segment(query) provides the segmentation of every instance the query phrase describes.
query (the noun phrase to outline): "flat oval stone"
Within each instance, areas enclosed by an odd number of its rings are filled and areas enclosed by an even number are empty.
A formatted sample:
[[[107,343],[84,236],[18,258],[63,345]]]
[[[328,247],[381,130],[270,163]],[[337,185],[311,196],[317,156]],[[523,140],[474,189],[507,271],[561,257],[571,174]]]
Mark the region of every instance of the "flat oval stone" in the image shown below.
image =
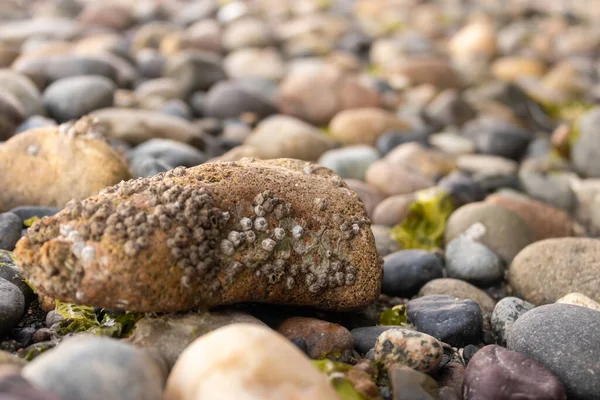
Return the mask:
[[[438,278],[430,281],[423,286],[417,296],[440,295],[447,295],[462,299],[471,299],[478,303],[482,311],[491,313],[494,309],[496,302],[487,293],[473,285],[459,279],[447,278]]]
[[[382,284],[382,293],[392,296],[410,297],[416,294],[423,285],[431,280],[443,277],[443,264],[440,258],[436,255],[425,250],[411,249],[406,249],[390,254],[384,257],[384,272]]]
[[[443,349],[441,343],[432,336],[406,328],[396,328],[384,331],[377,340],[375,347],[374,358],[388,368],[394,365],[404,365],[414,369],[420,372],[431,372],[436,370],[441,361],[443,353]]]
[[[438,295],[431,295],[422,297],[412,300],[407,303],[407,315],[409,319],[416,327],[420,331],[428,334],[441,341],[456,347],[461,347],[469,343],[478,343],[480,338],[483,323],[483,319],[480,307],[474,300],[460,300],[450,296]]]
[[[478,351],[470,361],[465,371],[464,390],[464,400],[486,400],[490,399],[505,400],[524,398],[532,400],[566,400],[565,389],[559,379],[551,372],[535,361],[515,351],[508,350],[500,346],[494,345],[489,345]]]
[[[595,400],[600,390],[600,364],[597,359],[600,352],[600,312],[583,307],[565,304],[552,304],[538,307],[526,313],[515,322],[509,332],[507,341],[508,349],[516,351],[539,362],[556,375],[564,385],[569,399],[580,400]]]
[[[483,287],[486,287],[501,280],[504,275],[504,266],[499,257],[483,244],[464,236],[459,236],[448,243],[445,250],[446,268],[449,277],[464,280]]]
[[[536,242],[528,246],[520,252],[510,265],[508,272],[508,280],[517,295],[534,304],[542,304],[553,303],[561,297],[572,292],[579,292],[596,301],[600,301],[600,292],[598,288],[598,278],[600,274],[600,240],[589,238],[555,238]]]

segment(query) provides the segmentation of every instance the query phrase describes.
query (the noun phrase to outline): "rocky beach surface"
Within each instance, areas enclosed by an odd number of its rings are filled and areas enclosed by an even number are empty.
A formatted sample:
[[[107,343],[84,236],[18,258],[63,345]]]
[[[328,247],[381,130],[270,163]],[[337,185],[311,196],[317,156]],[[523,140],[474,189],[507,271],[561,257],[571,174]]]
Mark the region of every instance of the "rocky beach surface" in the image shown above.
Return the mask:
[[[216,400],[227,399],[270,400],[596,400],[600,394],[600,3],[589,1],[247,0],[3,0],[0,9],[0,398],[14,400]]]

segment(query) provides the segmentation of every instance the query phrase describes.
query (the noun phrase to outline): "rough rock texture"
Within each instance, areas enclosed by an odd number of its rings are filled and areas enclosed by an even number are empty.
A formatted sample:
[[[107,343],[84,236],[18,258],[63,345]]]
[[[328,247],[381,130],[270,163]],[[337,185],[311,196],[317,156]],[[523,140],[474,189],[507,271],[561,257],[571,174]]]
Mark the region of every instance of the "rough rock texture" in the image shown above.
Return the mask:
[[[0,146],[0,197],[0,211],[23,205],[62,206],[72,199],[82,199],[95,194],[101,189],[130,178],[130,174],[126,164],[112,148],[104,141],[99,139],[97,135],[103,129],[89,118],[83,118],[74,124],[67,123],[57,127],[45,127],[21,133]]]
[[[579,292],[596,301],[600,301],[600,292],[598,288],[600,284],[600,240],[588,238],[562,238],[558,239],[549,239],[531,244],[520,252],[509,267],[508,280],[516,294],[520,297],[537,305],[551,303],[563,296],[572,292]]]
[[[28,237],[19,241],[15,253],[26,276],[40,291],[58,299],[109,308],[137,311],[175,311],[247,301],[294,304],[341,310],[364,307],[376,299],[380,291],[382,261],[377,252],[364,207],[356,194],[349,190],[341,178],[326,168],[296,160],[286,159],[263,161],[244,159],[238,162],[205,164],[190,169],[180,168],[148,178],[140,178],[105,189],[97,196],[69,203],[61,213],[41,220],[29,229]]]
[[[384,331],[378,338],[374,348],[374,355],[375,361],[379,362],[387,367],[394,365],[404,365],[421,372],[430,372],[437,369],[442,359],[443,353],[442,344],[432,336],[406,328],[396,328]]]

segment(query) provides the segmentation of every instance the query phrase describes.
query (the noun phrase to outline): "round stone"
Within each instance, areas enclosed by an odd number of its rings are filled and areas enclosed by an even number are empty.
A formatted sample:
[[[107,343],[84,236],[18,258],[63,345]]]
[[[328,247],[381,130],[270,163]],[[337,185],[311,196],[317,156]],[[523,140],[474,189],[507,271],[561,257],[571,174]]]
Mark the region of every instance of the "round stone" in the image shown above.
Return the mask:
[[[499,343],[505,345],[506,341],[506,336],[514,322],[525,313],[535,307],[534,305],[516,297],[506,297],[497,302],[491,317],[491,327],[494,335]]]
[[[402,250],[388,255],[384,257],[384,272],[382,284],[382,293],[392,296],[410,297],[416,294],[422,286],[429,281],[443,276],[443,264],[440,258],[435,254],[422,250]]]
[[[502,279],[504,274],[504,266],[501,260],[488,248],[484,245],[469,238],[464,236],[459,236],[448,243],[445,250],[446,268],[449,278],[461,279],[480,286],[486,287]]]
[[[17,243],[21,236],[21,232],[23,225],[21,219],[15,214],[10,212],[0,213],[0,249],[12,251]]]
[[[442,359],[443,352],[443,348],[440,342],[431,336],[420,332],[405,328],[395,328],[384,331],[378,338],[374,348],[374,359],[387,367],[395,365],[404,365],[421,372],[431,372],[436,370]]]
[[[299,347],[310,357],[314,359],[332,358],[337,359],[341,359],[348,358],[351,354],[354,343],[354,338],[348,330],[340,325],[313,318],[295,317],[291,317],[282,322],[277,331]]]
[[[491,313],[494,309],[496,303],[487,293],[473,285],[459,279],[447,278],[439,278],[430,281],[422,287],[417,296],[440,295],[446,295],[455,297],[461,299],[471,299],[478,303],[482,311]]]
[[[0,278],[0,332],[4,333],[8,332],[17,325],[23,316],[25,311],[25,297],[22,291],[17,286],[2,278]]]

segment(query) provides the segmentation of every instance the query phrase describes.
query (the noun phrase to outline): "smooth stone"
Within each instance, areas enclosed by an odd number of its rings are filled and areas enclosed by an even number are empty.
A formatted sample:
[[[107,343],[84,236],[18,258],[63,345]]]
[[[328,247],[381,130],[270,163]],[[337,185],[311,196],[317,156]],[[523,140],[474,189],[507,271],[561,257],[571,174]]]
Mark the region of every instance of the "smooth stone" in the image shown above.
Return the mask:
[[[375,240],[378,254],[382,257],[400,250],[400,246],[398,242],[392,238],[390,228],[386,226],[378,225],[372,225],[371,227]]]
[[[62,400],[90,400],[116,398],[127,400],[142,399],[146,400],[161,399],[166,375],[163,365],[143,351],[114,339],[83,334],[66,340],[54,349],[44,352],[22,370],[23,376],[37,387],[57,394]]]
[[[404,297],[409,298],[418,293],[422,286],[433,279],[442,278],[444,265],[441,259],[435,254],[424,250],[412,249],[398,251],[384,257],[384,271],[382,285],[382,293],[392,296]]]
[[[598,160],[600,156],[600,134],[597,127],[600,122],[600,108],[594,108],[581,116],[577,121],[577,125],[578,135],[571,147],[570,154],[573,164],[577,171],[581,174],[588,177],[600,177],[600,163]]]
[[[280,53],[272,46],[267,48],[242,48],[231,52],[223,59],[223,67],[228,77],[232,79],[260,78],[274,81],[278,81],[284,77],[286,70],[286,65]]]
[[[224,119],[232,119],[239,118],[247,113],[255,115],[257,119],[261,120],[266,117],[277,113],[277,107],[259,93],[249,91],[235,81],[221,81],[211,87],[206,96],[203,107],[204,116],[213,118]]]
[[[359,197],[363,203],[366,209],[368,215],[373,218],[374,211],[378,204],[383,200],[383,196],[377,189],[366,183],[360,180],[350,179],[344,179],[349,188],[355,192]]]
[[[233,311],[221,311],[217,312],[205,312],[176,315],[168,315],[157,317],[145,317],[139,320],[131,333],[124,341],[128,343],[155,353],[165,360],[169,369],[171,369],[181,354],[195,339],[226,325],[241,323],[264,325],[261,321],[247,314]]]
[[[204,140],[202,132],[190,122],[180,118],[147,110],[126,109],[112,108],[105,108],[105,109],[94,111],[90,115],[109,127],[107,134],[110,138],[120,139],[132,144],[139,144],[148,140],[156,138],[169,139],[189,144],[199,148],[204,148]]]
[[[583,294],[573,292],[575,293],[570,293],[562,297],[555,302],[561,304],[567,304],[576,305],[588,308],[593,310],[600,311],[600,303],[591,299]]]
[[[369,166],[380,158],[378,151],[369,146],[363,145],[358,145],[354,146],[347,146],[343,148],[330,150],[322,154],[317,163],[334,171],[344,179],[354,179],[364,181],[364,176]]]
[[[437,381],[440,388],[439,392],[440,400],[462,400],[462,390],[464,378],[465,365],[460,361],[450,361],[441,368],[437,375],[438,376]]]
[[[485,201],[494,204],[498,204],[509,209],[517,214],[526,222],[534,236],[536,241],[552,238],[562,237],[575,236],[575,223],[568,213],[539,201],[522,196],[509,196],[497,193],[487,197]]]
[[[478,303],[482,311],[491,313],[494,309],[496,302],[487,293],[473,285],[461,280],[450,278],[440,278],[428,282],[422,287],[418,294],[419,297],[433,295],[447,295],[461,299],[470,299]]]
[[[551,372],[537,362],[515,351],[508,350],[500,346],[494,345],[489,345],[478,351],[469,363],[465,371],[464,390],[464,400],[486,400],[490,399],[505,400],[520,398],[535,400],[567,400],[564,387],[560,380]]]
[[[448,89],[441,92],[430,102],[424,107],[424,113],[429,121],[439,126],[461,126],[476,116],[477,112],[462,96],[456,89]]]
[[[395,166],[402,166],[427,178],[437,181],[442,177],[450,173],[456,169],[455,156],[434,149],[426,147],[417,142],[411,142],[399,146],[385,156],[384,160]]]
[[[96,196],[72,202],[58,214],[35,224],[27,237],[19,242],[15,253],[27,279],[41,292],[62,301],[79,302],[104,308],[148,312],[174,312],[242,302],[262,302],[311,306],[335,311],[354,310],[370,305],[380,293],[382,266],[364,207],[357,196],[349,190],[341,178],[331,171],[313,164],[291,159],[266,160],[244,159],[236,162],[207,163],[191,168],[180,167],[155,177],[127,181],[103,190]],[[327,240],[340,246],[311,246],[326,231]],[[298,267],[308,256],[314,263],[304,268]],[[194,252],[180,250],[185,242]],[[59,256],[46,257],[46,251]],[[322,260],[332,267],[323,268]]]
[[[323,153],[336,147],[335,142],[315,127],[305,122],[291,116],[277,114],[269,117],[260,122],[243,143],[255,147],[258,152],[259,157],[263,159],[271,159],[284,157],[310,161],[316,161]]]
[[[376,326],[371,326],[361,327],[355,328],[350,331],[354,339],[354,348],[361,354],[365,354],[375,347],[378,337],[384,332],[390,329],[401,328],[400,326],[389,325],[385,326],[378,325]]]
[[[447,243],[445,251],[446,269],[448,277],[464,280],[479,286],[486,287],[502,279],[504,275],[504,265],[497,255],[484,245],[461,235]]]
[[[165,102],[160,108],[160,113],[171,116],[177,117],[184,120],[190,121],[194,119],[193,114],[191,107],[187,105],[187,103],[182,100],[178,99],[173,99]]]
[[[196,91],[209,89],[215,83],[226,78],[225,73],[221,66],[221,61],[217,56],[210,52],[194,51],[183,51],[167,59],[164,69],[164,76],[176,80],[186,93],[190,94]]]
[[[19,101],[15,96],[8,92],[0,92],[0,140],[6,140],[13,136],[17,129],[24,120],[24,111]]]
[[[528,58],[516,56],[505,56],[495,60],[491,66],[491,72],[497,79],[505,81],[515,81],[526,76],[541,77],[546,71],[545,66],[539,61],[532,58]]]
[[[156,79],[149,79],[139,84],[135,89],[135,95],[141,104],[145,104],[150,102],[157,98],[164,100],[179,99],[184,99],[184,93],[178,82],[176,80],[169,78],[158,78]]]
[[[54,215],[59,212],[61,208],[52,207],[36,206],[29,206],[25,205],[16,207],[10,210],[10,212],[16,214],[21,220],[23,222],[33,217],[37,217],[41,219],[46,216],[50,216]]]
[[[16,264],[14,257],[9,251],[4,250],[0,250],[0,277],[14,285],[23,293],[25,302],[23,303],[26,310],[32,301],[37,297],[23,276],[22,272]]]
[[[39,17],[28,19],[21,19],[13,21],[4,21],[0,30],[0,41],[17,42],[22,42],[31,37],[43,37],[49,39],[69,39],[73,38],[81,32],[82,26],[76,21],[67,18],[47,16],[49,17],[37,16]]]
[[[12,251],[14,248],[17,242],[21,237],[21,229],[23,225],[21,220],[15,213],[8,212],[0,214],[0,249]]]
[[[515,213],[501,206],[482,202],[476,202],[462,206],[453,212],[447,222],[444,237],[446,244],[460,235],[465,235],[483,244],[499,256],[507,263],[511,262],[518,253],[533,241],[534,237],[526,223]]]
[[[55,120],[39,115],[33,115],[21,123],[16,129],[15,134],[18,133],[24,132],[28,130],[49,126],[56,126],[57,124]]]
[[[146,48],[139,51],[135,54],[135,64],[137,68],[141,75],[147,78],[161,78],[163,69],[167,58],[154,49]]]
[[[436,382],[433,378],[426,374],[405,366],[394,366],[388,368],[388,376],[392,390],[392,400],[439,400],[438,390],[438,386]]]
[[[536,307],[532,304],[516,297],[506,297],[498,301],[491,315],[491,324],[492,332],[499,343],[505,346],[507,334],[515,321],[526,312]]]
[[[265,327],[246,324],[233,324],[216,330],[197,339],[183,352],[168,378],[165,394],[165,398],[173,400],[195,400],[215,398],[215,395],[222,399],[270,400],[299,398],[327,400],[338,400],[338,396],[325,375],[315,368],[310,361],[300,350],[281,335]]]
[[[525,153],[529,144],[533,138],[533,134],[521,128],[503,120],[493,117],[482,117],[471,121],[464,127],[464,134],[474,142],[478,153],[493,155],[515,160],[519,160]]]
[[[229,51],[245,48],[254,47],[265,47],[272,44],[274,37],[269,26],[265,21],[255,18],[245,18],[234,21],[227,25],[223,33],[222,42],[223,47]]]
[[[28,363],[24,359],[9,352],[8,351],[0,350],[0,375],[3,375],[3,367],[8,366],[6,365],[17,367],[23,367]],[[0,388],[0,393],[4,393],[1,390]]]
[[[395,164],[390,162],[385,158],[372,163],[365,173],[365,181],[375,187],[386,196],[408,194],[434,186],[435,184],[434,180],[424,176],[418,172],[403,164]]]
[[[432,146],[447,153],[458,155],[463,155],[470,154],[475,152],[475,145],[471,140],[452,132],[439,132],[441,133],[432,134],[428,139]]]
[[[400,132],[395,131],[385,132],[380,135],[375,144],[376,147],[382,156],[385,156],[397,147],[406,143],[415,142],[425,145],[428,143],[428,137],[426,133],[422,132],[414,132],[410,131]]]
[[[277,329],[277,331],[305,352],[311,359],[349,359],[354,345],[354,337],[346,328],[340,325],[333,323],[313,318],[297,317],[291,317],[282,322]]]
[[[600,391],[600,381],[597,377],[600,373],[600,366],[597,355],[600,351],[600,312],[579,306],[563,304],[552,304],[538,307],[526,313],[517,320],[509,331],[507,341],[508,349],[518,352],[537,361],[557,376],[564,385],[569,399],[580,400],[594,400]]]
[[[25,297],[22,291],[18,287],[7,280],[0,277],[0,332],[4,333],[8,332],[16,326],[23,316],[26,310],[25,307]]]
[[[600,179],[591,179],[591,178],[580,180],[577,178],[572,181],[571,188],[575,199],[572,212],[575,219],[582,224],[590,235],[595,237],[600,236],[600,212],[598,212],[600,203]]]
[[[432,372],[437,369],[442,359],[443,353],[443,348],[441,343],[436,339],[430,335],[406,328],[395,328],[384,331],[378,338],[376,343],[374,356],[376,361],[389,368],[395,365],[402,366],[406,366],[420,372]]]
[[[140,144],[129,152],[128,158],[151,158],[162,161],[173,168],[179,166],[192,167],[206,162],[207,158],[205,154],[193,146],[173,140],[155,138]]]
[[[408,130],[411,127],[405,122],[396,117],[393,113],[379,108],[356,108],[341,111],[334,116],[329,125],[329,130],[331,137],[345,145],[355,145],[362,144],[371,146],[375,144],[379,137],[384,133],[390,131]]]
[[[87,116],[73,124],[64,124],[58,127],[48,127],[27,131],[15,136],[0,147],[0,169],[7,172],[0,175],[0,187],[4,188],[0,194],[0,210],[26,205],[40,205],[54,207],[63,207],[70,199],[82,199],[95,194],[104,188],[130,178],[130,173],[126,164],[116,152],[104,141],[92,135],[99,127]]]
[[[420,332],[426,333],[441,341],[456,347],[461,347],[469,343],[479,343],[483,324],[482,312],[478,304],[471,299],[461,300],[451,296],[441,295],[432,295],[418,298],[407,302],[407,316]]]
[[[448,191],[453,201],[454,206],[457,208],[469,203],[476,202],[484,200],[486,193],[479,183],[467,176],[459,172],[454,172],[442,178],[438,183],[438,186],[442,189]]]
[[[111,107],[113,104],[113,98],[116,87],[114,83],[110,79],[100,76],[76,76],[58,80],[53,83],[44,91],[43,98],[44,104],[53,118],[59,122],[63,122],[81,117],[88,113],[101,108]]]
[[[480,58],[489,59],[494,56],[497,50],[497,45],[496,32],[493,24],[485,20],[476,20],[461,27],[450,39],[448,43],[448,50],[453,58],[460,59],[476,60]]]
[[[415,195],[411,193],[412,194],[403,194],[390,196],[382,200],[375,208],[373,212],[372,219],[373,223],[379,225],[383,225],[391,227],[402,223],[409,213],[410,207],[413,203],[415,199]]]
[[[440,89],[461,88],[462,82],[448,61],[435,57],[423,56],[421,57],[406,58],[389,70],[393,77],[395,75],[405,78],[413,86],[428,84],[435,86]]]
[[[20,375],[19,371],[20,367],[11,365],[0,368],[0,393],[2,393],[3,398],[7,400],[64,400],[54,394],[42,389],[36,387],[26,379]]]
[[[6,91],[10,93],[19,100],[23,110],[23,116],[26,118],[36,115],[44,115],[45,111],[40,92],[33,82],[26,76],[18,73],[10,69],[0,69],[0,86]]]
[[[481,154],[465,154],[459,156],[457,159],[457,165],[460,170],[481,176],[491,176],[516,175],[520,166],[516,161],[502,157],[493,155]]]
[[[600,273],[600,240],[589,238],[555,238],[536,242],[522,250],[513,261],[508,270],[508,280],[516,294],[536,305],[552,303],[568,293],[575,292],[581,293],[596,301],[600,301],[600,294],[598,290],[597,279]]]

